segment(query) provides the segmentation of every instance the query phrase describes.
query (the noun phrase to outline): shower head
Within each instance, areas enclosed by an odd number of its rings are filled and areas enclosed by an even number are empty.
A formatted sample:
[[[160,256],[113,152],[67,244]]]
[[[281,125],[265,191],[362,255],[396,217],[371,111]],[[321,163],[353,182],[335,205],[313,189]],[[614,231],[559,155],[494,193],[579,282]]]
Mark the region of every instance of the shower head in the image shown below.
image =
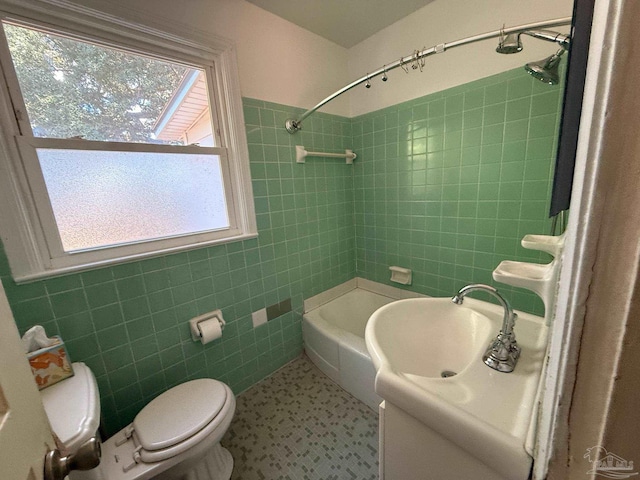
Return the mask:
[[[558,70],[561,57],[564,53],[565,49],[561,48],[553,55],[539,61],[527,63],[524,68],[530,75],[539,80],[550,85],[557,85],[559,82],[559,74]]]
[[[520,52],[523,48],[520,37],[520,33],[512,33],[505,36],[501,36],[499,44],[496,48],[496,52],[502,54],[511,54]]]

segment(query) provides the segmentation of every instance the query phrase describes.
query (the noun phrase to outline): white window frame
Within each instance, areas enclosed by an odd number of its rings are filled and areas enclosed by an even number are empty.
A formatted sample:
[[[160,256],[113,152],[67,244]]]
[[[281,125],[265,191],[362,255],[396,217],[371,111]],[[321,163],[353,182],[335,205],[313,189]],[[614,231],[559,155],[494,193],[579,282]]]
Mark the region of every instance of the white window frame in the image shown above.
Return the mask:
[[[216,37],[169,33],[131,22],[61,0],[0,0],[0,17],[29,27],[40,28],[96,44],[118,48],[205,69],[216,147],[172,146],[33,137],[9,51],[4,40],[0,45],[0,58],[4,74],[0,81],[0,231],[14,279],[17,283],[194,248],[257,237],[257,232],[241,97],[234,45],[227,40]],[[64,252],[42,174],[35,153],[35,148],[95,149],[121,151],[148,151],[211,154],[219,156],[225,190],[230,227],[226,229],[164,238],[78,252]]]

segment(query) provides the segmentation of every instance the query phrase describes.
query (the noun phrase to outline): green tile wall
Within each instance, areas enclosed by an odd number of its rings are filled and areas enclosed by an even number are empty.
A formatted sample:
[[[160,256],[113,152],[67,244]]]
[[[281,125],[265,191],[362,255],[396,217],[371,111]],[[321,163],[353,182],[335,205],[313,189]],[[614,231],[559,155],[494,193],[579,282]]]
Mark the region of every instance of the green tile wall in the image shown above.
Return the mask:
[[[464,285],[477,282],[493,284],[491,273],[502,260],[549,261],[545,255],[523,249],[519,241],[526,233],[549,234],[548,207],[562,100],[562,87],[546,85],[533,79],[522,69],[516,69],[352,119],[353,149],[359,154],[354,169],[357,274],[378,282],[390,284],[388,266],[395,265],[411,268],[414,274],[412,290],[435,296],[450,296]],[[515,308],[540,314],[544,312],[541,301],[533,293],[496,284],[512,302]]]
[[[244,98],[244,109],[259,233],[257,239],[197,250],[16,286],[12,280],[4,251],[0,245],[0,275],[21,333],[34,324],[43,324],[49,334],[60,334],[66,342],[71,359],[88,363],[96,375],[102,397],[103,419],[106,433],[111,434],[131,421],[140,408],[164,390],[185,380],[200,377],[213,377],[226,382],[238,393],[267,375],[300,353],[302,349],[301,318],[303,299],[355,277],[355,232],[353,218],[353,176],[347,166],[338,160],[309,161],[306,165],[295,164],[294,145],[301,141],[306,148],[340,152],[351,147],[351,127],[349,119],[319,113],[306,123],[303,135],[291,136],[281,127],[293,108]],[[191,340],[187,319],[220,307],[227,322],[223,338],[204,346]],[[292,297],[293,311],[256,329],[252,329],[251,312],[280,301]]]
[[[109,435],[128,423],[144,404],[164,390],[187,379],[208,376],[228,382],[237,394],[302,352],[301,321],[302,300],[359,275],[388,285],[389,265],[407,266],[415,271],[413,289],[430,295],[447,296],[470,282],[492,283],[491,272],[503,258],[546,262],[544,255],[522,249],[518,242],[526,233],[548,233],[547,211],[562,89],[538,83],[518,69],[352,119],[318,113],[306,120],[302,131],[290,136],[281,126],[298,109],[244,98],[244,109],[259,234],[258,238],[16,286],[11,279],[7,259],[0,245],[0,274],[21,333],[34,324],[43,324],[50,334],[61,334],[73,360],[86,362],[96,374],[101,392],[105,431]],[[187,319],[219,307],[228,322],[222,339],[205,346],[191,342]],[[337,159],[309,159],[305,165],[295,164],[294,147],[297,143],[309,149],[341,152],[350,147],[359,155],[352,167]],[[253,330],[250,312],[291,297],[294,311]],[[500,286],[517,308],[541,314],[542,305],[532,293]]]

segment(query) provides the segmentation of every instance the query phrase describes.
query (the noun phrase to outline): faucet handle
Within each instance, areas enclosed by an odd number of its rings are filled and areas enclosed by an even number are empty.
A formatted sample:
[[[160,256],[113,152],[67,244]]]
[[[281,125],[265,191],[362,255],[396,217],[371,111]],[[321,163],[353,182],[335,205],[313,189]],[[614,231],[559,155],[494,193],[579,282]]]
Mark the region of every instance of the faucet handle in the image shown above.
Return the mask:
[[[521,350],[516,341],[513,333],[506,334],[501,330],[497,336],[492,341],[483,356],[483,360],[486,365],[500,372],[509,373],[513,371],[517,363]]]

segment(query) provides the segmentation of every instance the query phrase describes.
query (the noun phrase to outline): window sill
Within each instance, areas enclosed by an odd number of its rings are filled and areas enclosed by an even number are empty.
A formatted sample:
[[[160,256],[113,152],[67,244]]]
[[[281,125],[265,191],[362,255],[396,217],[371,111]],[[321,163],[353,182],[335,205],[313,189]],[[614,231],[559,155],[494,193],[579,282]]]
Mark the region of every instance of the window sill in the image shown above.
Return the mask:
[[[159,250],[93,262],[83,264],[74,266],[48,269],[45,271],[27,275],[15,276],[14,280],[17,285],[25,284],[44,279],[76,273],[131,262],[187,251],[239,241],[249,240],[258,237],[258,233],[251,232],[235,236],[229,237],[193,244]]]

